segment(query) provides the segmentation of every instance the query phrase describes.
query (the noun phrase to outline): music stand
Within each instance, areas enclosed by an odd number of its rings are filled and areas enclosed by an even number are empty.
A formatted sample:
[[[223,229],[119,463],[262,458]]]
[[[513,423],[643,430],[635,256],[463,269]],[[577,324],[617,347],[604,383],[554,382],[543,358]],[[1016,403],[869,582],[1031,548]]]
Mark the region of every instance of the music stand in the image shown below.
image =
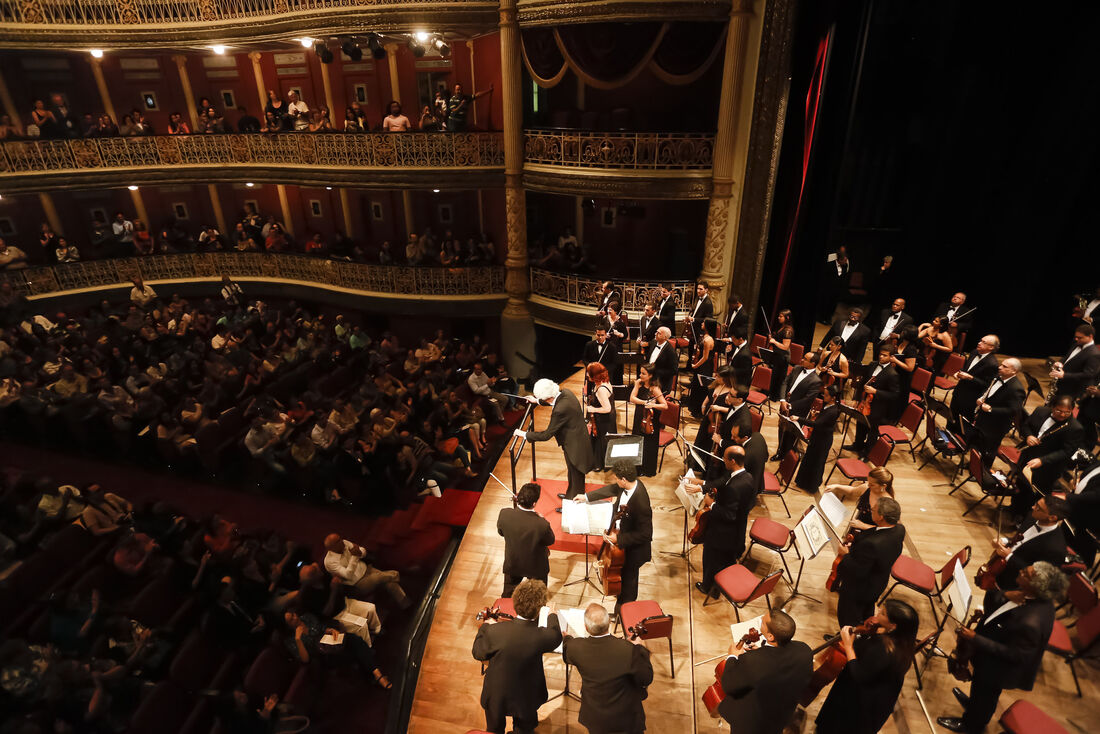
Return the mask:
[[[588,538],[597,533],[584,532],[586,533],[568,533],[572,535],[581,535],[584,539],[585,572],[582,578],[563,584],[563,588],[579,583],[586,583],[592,586],[592,588],[603,595],[603,590],[592,581],[590,574],[590,551]],[[565,517],[565,504],[563,500],[563,521]],[[598,535],[602,538],[604,533],[601,531]],[[609,501],[605,504],[613,504],[613,501]],[[563,533],[566,532],[563,524]],[[581,503],[587,505],[588,503]]]
[[[682,550],[678,553],[670,551],[658,551],[662,554],[680,557],[686,561],[690,569],[695,570],[689,556],[695,545],[689,546],[687,541],[689,517],[693,517],[698,513],[699,508],[692,499],[692,495],[688,494],[684,488],[684,482],[682,478],[674,493],[682,506],[673,508],[669,511],[674,512],[682,509],[684,513],[683,520]],[[689,468],[684,475],[690,474],[694,475]],[[701,507],[701,498],[699,504]]]
[[[838,409],[844,417],[844,421],[842,425],[841,447],[838,451],[837,456],[839,457],[844,451],[843,447],[847,439],[849,428],[852,422],[855,421],[857,425],[866,425],[869,432],[870,424],[868,418],[855,407],[844,404],[838,401]]]
[[[945,421],[945,430],[950,438],[960,450],[959,455],[959,463],[947,484],[941,483],[932,486],[954,486],[954,481],[965,463],[968,452],[964,448],[962,442],[958,441],[953,426],[955,422],[955,416],[947,404],[927,394],[925,403],[928,410],[934,414],[943,417]],[[928,440],[927,434],[924,440]]]
[[[929,663],[933,657],[949,658],[947,654],[939,647],[938,642],[944,631],[949,617],[960,626],[965,626],[965,621],[973,600],[973,593],[966,575],[963,565],[956,560],[952,573],[952,580],[947,590],[948,604],[944,614],[933,633],[927,638],[922,650],[925,659],[922,665],[915,667],[918,681],[918,690],[923,687],[923,675]],[[957,615],[952,612],[960,609],[962,613]]]
[[[800,518],[794,529],[795,537],[793,545],[795,551],[800,560],[798,573],[792,588],[792,595],[784,602],[784,606],[796,597],[800,596],[821,605],[821,600],[799,591],[800,582],[806,560],[815,558],[828,542],[828,529],[830,525],[819,513],[815,505],[809,505]],[[806,555],[799,548],[799,537],[806,543]]]
[[[615,461],[629,461],[635,466],[640,466],[643,462],[643,449],[644,437],[628,433],[609,434],[605,436],[607,440],[603,462],[603,466],[610,466]]]

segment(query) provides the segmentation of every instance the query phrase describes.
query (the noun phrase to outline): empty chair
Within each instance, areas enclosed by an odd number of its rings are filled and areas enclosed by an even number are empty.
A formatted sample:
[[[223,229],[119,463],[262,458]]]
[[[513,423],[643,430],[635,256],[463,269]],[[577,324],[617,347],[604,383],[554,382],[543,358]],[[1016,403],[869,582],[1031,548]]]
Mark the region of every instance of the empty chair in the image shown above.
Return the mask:
[[[795,450],[790,450],[782,459],[776,473],[765,471],[764,486],[761,495],[776,496],[780,498],[788,518],[792,516],[785,501],[784,495],[796,475],[801,456]]]
[[[750,385],[750,390],[746,400],[750,406],[754,406],[758,407],[767,403],[771,380],[772,372],[771,368],[763,364],[759,364],[754,369]],[[768,409],[770,414],[771,409],[769,404]]]
[[[916,402],[911,402],[906,407],[902,414],[897,426],[891,425],[880,426],[880,434],[887,437],[895,444],[909,444],[912,460],[916,464],[914,442],[925,412],[922,406]],[[907,429],[909,433],[905,433],[902,428]]]
[[[1010,734],[1068,734],[1067,730],[1050,716],[1033,704],[1025,700],[1017,700],[1001,716],[1000,723],[1004,730]]]
[[[893,450],[895,444],[886,436],[881,436],[868,454],[868,464],[858,459],[844,458],[838,458],[832,470],[826,480],[826,484],[834,471],[838,469],[851,483],[855,481],[865,481],[872,465],[877,467],[886,465]]]
[[[1068,630],[1062,623],[1056,620],[1046,649],[1061,657],[1071,669],[1078,697],[1083,696],[1074,663],[1082,657],[1095,658],[1100,650],[1100,606],[1097,606],[1078,620],[1076,628],[1077,636],[1075,640],[1071,638]]]
[[[934,620],[938,623],[935,599],[941,599],[953,580],[953,575],[956,564],[960,564],[964,569],[971,559],[971,547],[966,546],[955,554],[937,572],[922,562],[903,554],[893,564],[891,571],[893,582],[881,597],[880,602],[886,599],[899,584],[927,597],[930,603]]]
[[[770,594],[775,588],[783,574],[783,570],[777,570],[762,579],[757,578],[751,571],[741,564],[733,564],[715,575],[715,584],[720,592],[734,608],[736,619],[740,621],[739,610],[762,596],[765,597],[768,609],[771,610]],[[702,606],[706,606],[710,600],[709,595]]]
[[[661,453],[658,470],[662,467],[665,451],[669,445],[675,444],[681,456],[683,456],[683,451],[677,439],[681,421],[682,407],[679,401],[671,398],[666,398],[667,408],[660,413],[660,428],[658,444]]]

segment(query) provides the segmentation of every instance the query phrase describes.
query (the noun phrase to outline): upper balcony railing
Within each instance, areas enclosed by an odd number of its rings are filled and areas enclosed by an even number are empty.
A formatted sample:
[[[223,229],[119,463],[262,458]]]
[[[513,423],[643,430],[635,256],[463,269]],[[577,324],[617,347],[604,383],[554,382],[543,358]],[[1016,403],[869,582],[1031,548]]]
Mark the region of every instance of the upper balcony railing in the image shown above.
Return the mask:
[[[602,298],[602,281],[579,277],[575,274],[555,272],[536,268],[530,268],[530,286],[531,294],[562,305],[589,309],[594,313]],[[694,305],[696,294],[696,283],[692,281],[675,281],[670,283],[635,281],[615,281],[615,288],[621,292],[623,310],[634,320],[641,314],[646,304],[661,301],[661,285],[670,285],[678,309],[691,309]]]
[[[712,166],[714,135],[701,133],[603,132],[529,129],[525,131],[525,163],[559,166],[645,171],[692,171],[709,170]]]
[[[103,183],[94,179],[96,172],[112,176],[125,171],[145,182],[185,175],[189,169],[207,178],[226,180],[248,179],[258,172],[268,172],[277,177],[281,170],[298,174],[305,169],[313,170],[315,176],[325,176],[324,183],[351,183],[340,177],[358,176],[357,186],[392,185],[394,179],[375,176],[366,181],[361,173],[395,170],[411,171],[409,183],[416,183],[416,173],[433,178],[443,173],[468,174],[472,171],[502,172],[504,163],[503,140],[501,133],[290,133],[282,134],[244,134],[93,138],[66,140],[12,141],[0,144],[0,186],[12,190],[46,183],[39,174],[57,174],[53,187],[72,186],[77,175],[88,183]],[[211,176],[211,167],[218,167],[217,176]]]

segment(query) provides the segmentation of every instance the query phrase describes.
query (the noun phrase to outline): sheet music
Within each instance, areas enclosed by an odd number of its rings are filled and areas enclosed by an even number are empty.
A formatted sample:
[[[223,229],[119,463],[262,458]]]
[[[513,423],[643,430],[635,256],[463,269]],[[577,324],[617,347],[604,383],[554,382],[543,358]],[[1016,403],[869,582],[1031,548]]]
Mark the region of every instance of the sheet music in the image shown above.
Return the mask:
[[[593,503],[581,502],[565,499],[562,503],[562,513],[561,524],[563,532],[570,534],[601,535],[610,527],[613,514],[613,504],[609,502],[597,502]]]
[[[628,458],[635,459],[639,457],[642,444],[638,442],[626,442],[611,445],[610,456],[612,459],[623,458]]]
[[[688,513],[689,518],[694,516],[700,509],[704,500],[704,496],[702,492],[688,492],[686,479],[694,478],[694,472],[689,469],[685,473],[684,480],[681,480],[674,493]]]
[[[965,570],[961,563],[956,562],[953,571],[953,582],[947,590],[951,605],[950,614],[961,623],[965,623],[972,601],[972,589],[966,575]]]
[[[815,507],[810,507],[796,527],[795,532],[796,543],[803,558],[810,559],[814,558],[828,542],[829,536],[822,517]]]
[[[555,613],[558,617],[559,624],[563,637],[563,641],[555,648],[554,652],[562,653],[565,633],[579,638],[588,637],[584,622],[585,609],[577,608],[566,608],[558,609]],[[538,627],[543,628],[547,627],[550,610],[548,606],[543,606],[540,610],[538,621]]]
[[[836,495],[831,492],[823,492],[818,501],[818,506],[832,527],[837,536],[841,536],[843,529],[848,521],[849,513],[840,499]]]

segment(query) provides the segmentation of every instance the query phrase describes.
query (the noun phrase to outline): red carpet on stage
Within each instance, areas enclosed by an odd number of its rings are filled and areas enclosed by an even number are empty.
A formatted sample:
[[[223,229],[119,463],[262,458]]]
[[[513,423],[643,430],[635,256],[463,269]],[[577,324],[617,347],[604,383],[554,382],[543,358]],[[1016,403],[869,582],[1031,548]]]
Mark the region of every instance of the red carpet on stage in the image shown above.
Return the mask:
[[[567,482],[556,480],[538,480],[542,490],[540,498],[536,506],[536,511],[550,522],[557,541],[549,548],[553,550],[571,553],[584,553],[584,544],[586,536],[564,533],[561,528],[561,514],[555,510],[561,506],[561,500],[556,496],[560,493],[564,493],[567,487]],[[602,543],[602,538],[595,536],[587,536],[590,553],[595,554],[599,549]],[[586,484],[586,493],[596,490],[605,485],[595,484]]]

